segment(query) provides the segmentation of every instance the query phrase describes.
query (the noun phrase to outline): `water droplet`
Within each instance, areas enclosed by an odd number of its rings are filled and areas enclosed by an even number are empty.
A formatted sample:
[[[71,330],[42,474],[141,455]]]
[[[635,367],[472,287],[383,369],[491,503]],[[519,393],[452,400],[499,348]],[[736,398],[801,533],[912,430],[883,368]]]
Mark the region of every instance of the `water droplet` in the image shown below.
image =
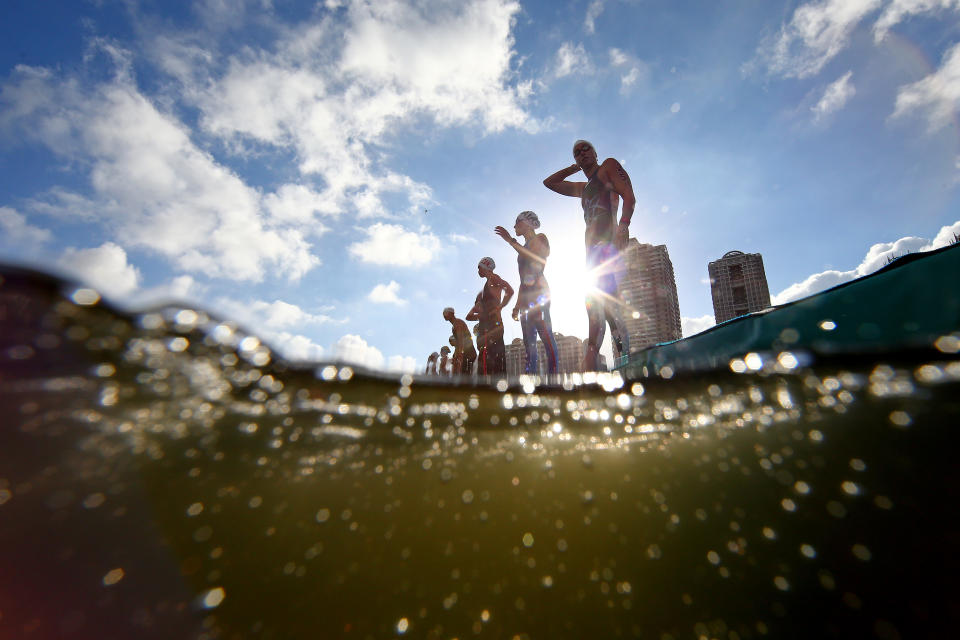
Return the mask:
[[[104,586],[111,586],[118,583],[124,578],[125,574],[122,568],[116,568],[111,570],[102,578],[102,582]]]
[[[225,590],[221,587],[215,587],[201,594],[200,600],[203,607],[209,609],[215,608],[221,604],[225,598]]]
[[[861,544],[854,544],[851,550],[854,556],[860,560],[866,562],[872,559],[872,555],[869,549],[865,546]]]
[[[75,304],[83,306],[91,306],[97,304],[100,300],[100,295],[96,290],[89,288],[77,288],[69,297]]]

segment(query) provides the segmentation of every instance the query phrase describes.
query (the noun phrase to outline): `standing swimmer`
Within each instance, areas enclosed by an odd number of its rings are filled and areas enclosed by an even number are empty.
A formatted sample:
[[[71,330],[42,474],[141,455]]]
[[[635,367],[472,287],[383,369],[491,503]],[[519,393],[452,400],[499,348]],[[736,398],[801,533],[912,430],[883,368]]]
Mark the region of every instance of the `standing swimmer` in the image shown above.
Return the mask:
[[[501,311],[513,296],[514,290],[509,284],[494,272],[496,266],[493,258],[485,257],[478,262],[478,273],[485,281],[473,307],[466,316],[466,321],[478,320],[477,345],[481,354],[478,371],[481,375],[506,374],[506,363],[505,346],[503,341],[504,331],[501,315]]]
[[[469,329],[462,319],[456,318],[452,307],[446,307],[443,311],[443,316],[452,326],[453,333],[450,337],[450,341],[454,349],[452,375],[471,375],[472,367],[477,355]]]
[[[574,164],[547,177],[543,182],[546,187],[562,195],[580,198],[584,213],[587,266],[596,280],[596,289],[587,295],[586,305],[589,323],[587,345],[584,357],[584,370],[596,370],[599,350],[605,333],[605,319],[610,325],[613,340],[620,354],[629,354],[629,339],[620,310],[622,304],[618,298],[617,284],[621,270],[619,252],[627,243],[630,223],[635,207],[635,198],[629,176],[615,158],[608,158],[599,165],[596,150],[590,142],[578,139],[573,146]],[[565,179],[581,170],[587,178],[588,182],[573,182]],[[622,214],[617,225],[616,214],[621,197],[623,201]]]
[[[546,355],[548,374],[558,374],[558,350],[552,327],[550,312],[550,289],[543,272],[550,252],[549,242],[545,234],[534,232],[541,225],[538,217],[533,211],[523,211],[517,216],[514,227],[516,234],[525,238],[522,246],[503,226],[497,226],[494,231],[518,252],[518,266],[521,282],[512,316],[514,320],[520,319],[526,357],[525,374],[538,374],[537,333],[543,343]]]
[[[438,375],[447,376],[451,375],[451,368],[449,355],[450,353],[450,347],[446,345],[441,347],[440,352],[439,368]]]
[[[428,375],[437,375],[437,360],[440,355],[436,352],[432,352],[428,358],[426,366],[424,373]]]

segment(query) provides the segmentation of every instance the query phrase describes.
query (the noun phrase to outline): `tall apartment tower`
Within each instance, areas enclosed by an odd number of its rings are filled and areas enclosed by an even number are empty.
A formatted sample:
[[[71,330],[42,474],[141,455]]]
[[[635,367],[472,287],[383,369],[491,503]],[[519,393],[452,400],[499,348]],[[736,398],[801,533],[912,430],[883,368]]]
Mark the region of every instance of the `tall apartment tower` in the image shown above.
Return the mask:
[[[624,270],[624,275],[619,288],[621,298],[626,306],[622,314],[627,325],[631,352],[660,343],[680,339],[682,334],[677,290],[672,263],[665,245],[653,245],[640,243],[637,239],[631,238],[622,254]]]
[[[740,251],[730,251],[720,259],[709,263],[708,267],[715,319],[719,323],[752,312],[761,310],[772,306],[761,253],[747,254]]]
[[[559,353],[558,370],[560,374],[580,372],[583,355],[583,344],[581,340],[573,336],[566,336],[554,331]],[[522,339],[516,338],[506,346],[507,376],[517,376],[524,373],[526,361],[526,355]],[[547,375],[547,365],[545,349],[541,340],[537,341],[539,376]]]

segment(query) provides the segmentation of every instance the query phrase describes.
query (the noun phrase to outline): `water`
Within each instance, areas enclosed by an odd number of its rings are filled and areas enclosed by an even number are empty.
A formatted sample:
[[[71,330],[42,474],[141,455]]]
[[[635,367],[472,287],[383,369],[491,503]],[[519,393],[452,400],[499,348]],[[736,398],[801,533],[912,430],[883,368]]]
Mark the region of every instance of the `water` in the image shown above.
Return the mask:
[[[0,406],[4,419],[0,455],[0,638],[732,638],[903,638],[956,636],[959,527],[951,523],[958,499],[955,429],[960,412],[960,364],[954,355],[919,360],[909,353],[836,361],[801,370],[738,375],[729,371],[669,380],[624,381],[615,376],[578,378],[543,386],[530,379],[477,383],[372,374],[334,363],[302,368],[278,361],[258,340],[199,310],[175,308],[126,315],[95,301],[96,296],[44,276],[7,269],[0,280]]]

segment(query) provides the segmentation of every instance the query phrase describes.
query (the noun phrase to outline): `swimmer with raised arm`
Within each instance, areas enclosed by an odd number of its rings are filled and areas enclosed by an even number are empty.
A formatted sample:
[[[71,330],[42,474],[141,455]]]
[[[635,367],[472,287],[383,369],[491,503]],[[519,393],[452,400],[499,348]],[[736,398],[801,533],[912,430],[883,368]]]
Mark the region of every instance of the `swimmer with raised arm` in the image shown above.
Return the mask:
[[[482,375],[506,374],[505,346],[503,341],[504,329],[501,317],[501,310],[508,304],[514,293],[513,287],[494,272],[496,266],[493,258],[485,257],[478,262],[478,273],[485,281],[482,289],[478,296],[475,304],[465,318],[469,321],[478,320],[477,346],[481,354],[478,371]]]
[[[623,355],[629,354],[629,339],[621,311],[622,303],[619,299],[617,285],[622,268],[620,264],[619,251],[626,247],[630,223],[636,202],[629,176],[616,159],[608,158],[599,165],[596,150],[589,141],[579,140],[574,143],[573,152],[575,163],[550,175],[543,182],[546,187],[562,195],[580,198],[585,222],[585,242],[588,268],[596,283],[595,288],[587,297],[588,335],[584,359],[584,370],[596,370],[599,350],[603,340],[606,323],[610,324],[616,350]],[[565,179],[582,170],[588,181],[570,181]],[[615,217],[622,198],[623,204],[619,223]]]
[[[550,315],[550,289],[543,272],[551,249],[546,235],[535,231],[541,226],[538,217],[533,211],[523,211],[517,216],[514,227],[515,233],[524,239],[523,245],[502,226],[497,226],[494,232],[518,252],[518,266],[521,282],[512,316],[514,320],[520,319],[526,357],[525,374],[538,374],[537,333],[544,345],[547,362],[547,374],[558,374],[558,351]]]

